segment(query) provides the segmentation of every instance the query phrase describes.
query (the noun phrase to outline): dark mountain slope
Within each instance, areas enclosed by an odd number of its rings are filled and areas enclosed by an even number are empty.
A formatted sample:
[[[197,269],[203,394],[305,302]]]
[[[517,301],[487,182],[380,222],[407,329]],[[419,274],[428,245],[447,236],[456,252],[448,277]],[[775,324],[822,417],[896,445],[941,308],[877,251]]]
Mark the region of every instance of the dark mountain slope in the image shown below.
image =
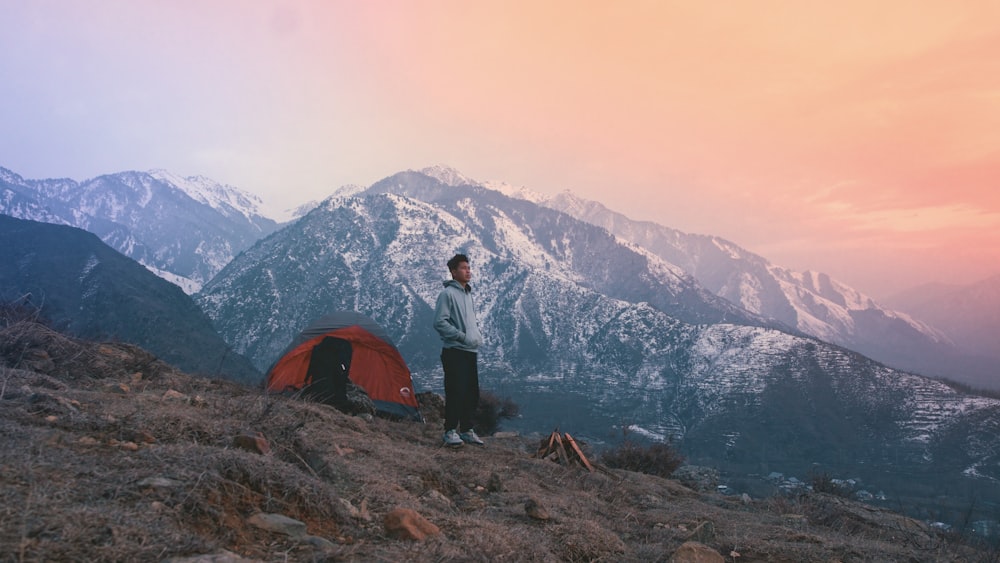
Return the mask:
[[[95,235],[76,228],[22,220],[0,215],[0,297],[7,301],[17,301],[39,307],[42,315],[74,334],[87,338],[118,339],[142,346],[164,359],[189,371],[209,376],[221,376],[245,382],[254,382],[261,376],[243,357],[233,352],[214,330],[208,318],[180,288],[158,277],[136,262],[122,255],[99,240]]]

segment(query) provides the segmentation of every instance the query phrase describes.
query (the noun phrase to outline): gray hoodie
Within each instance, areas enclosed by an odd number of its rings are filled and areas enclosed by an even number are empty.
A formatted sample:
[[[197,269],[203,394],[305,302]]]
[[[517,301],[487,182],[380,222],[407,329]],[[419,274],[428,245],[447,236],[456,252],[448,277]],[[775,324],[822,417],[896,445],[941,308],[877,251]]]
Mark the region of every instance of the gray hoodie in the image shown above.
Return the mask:
[[[444,288],[438,296],[436,304],[434,320],[434,327],[441,337],[444,347],[476,352],[482,342],[482,338],[478,328],[471,292],[471,283],[464,288],[456,280],[446,280],[444,284]]]

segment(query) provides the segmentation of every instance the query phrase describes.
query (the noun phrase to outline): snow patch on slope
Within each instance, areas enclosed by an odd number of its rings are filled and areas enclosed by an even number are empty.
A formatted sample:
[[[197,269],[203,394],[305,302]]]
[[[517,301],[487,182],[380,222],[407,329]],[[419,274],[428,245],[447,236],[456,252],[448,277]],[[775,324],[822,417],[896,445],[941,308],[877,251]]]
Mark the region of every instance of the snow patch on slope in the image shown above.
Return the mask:
[[[185,177],[160,169],[147,172],[152,177],[180,189],[193,199],[227,215],[233,210],[242,215],[251,223],[255,217],[263,217],[262,209],[263,203],[260,197],[232,186],[222,184],[202,176]]]
[[[162,270],[148,264],[141,264],[148,270],[163,279],[180,287],[187,295],[192,295],[200,291],[203,284],[198,281],[169,272]]]

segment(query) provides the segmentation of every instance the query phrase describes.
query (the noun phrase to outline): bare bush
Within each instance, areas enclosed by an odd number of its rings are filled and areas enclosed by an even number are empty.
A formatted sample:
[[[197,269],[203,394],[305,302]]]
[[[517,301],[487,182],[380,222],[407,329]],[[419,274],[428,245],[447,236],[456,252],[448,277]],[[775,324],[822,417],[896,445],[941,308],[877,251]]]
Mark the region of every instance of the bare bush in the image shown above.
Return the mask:
[[[508,397],[502,398],[488,391],[480,392],[480,398],[476,414],[476,429],[480,434],[491,435],[499,429],[501,420],[516,418],[520,411],[519,406]]]
[[[810,473],[809,478],[812,490],[816,492],[829,494],[845,498],[849,498],[852,492],[850,488],[842,484],[837,483],[828,473],[824,471],[815,470]]]
[[[634,471],[666,478],[671,476],[675,470],[683,464],[684,459],[670,444],[656,443],[643,447],[630,440],[625,440],[618,447],[604,452],[601,456],[601,461],[609,467]]]

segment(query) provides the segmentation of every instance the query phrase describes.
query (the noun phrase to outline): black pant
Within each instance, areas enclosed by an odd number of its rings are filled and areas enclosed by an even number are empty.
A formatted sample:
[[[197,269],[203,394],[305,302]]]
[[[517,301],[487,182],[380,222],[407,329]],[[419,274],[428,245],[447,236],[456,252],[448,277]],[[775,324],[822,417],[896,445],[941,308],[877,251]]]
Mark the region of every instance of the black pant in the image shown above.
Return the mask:
[[[475,416],[479,400],[479,390],[477,354],[472,352],[450,348],[443,348],[441,355],[441,359],[444,371],[445,402],[445,417],[444,430],[458,429],[463,432],[472,429],[475,423]]]

